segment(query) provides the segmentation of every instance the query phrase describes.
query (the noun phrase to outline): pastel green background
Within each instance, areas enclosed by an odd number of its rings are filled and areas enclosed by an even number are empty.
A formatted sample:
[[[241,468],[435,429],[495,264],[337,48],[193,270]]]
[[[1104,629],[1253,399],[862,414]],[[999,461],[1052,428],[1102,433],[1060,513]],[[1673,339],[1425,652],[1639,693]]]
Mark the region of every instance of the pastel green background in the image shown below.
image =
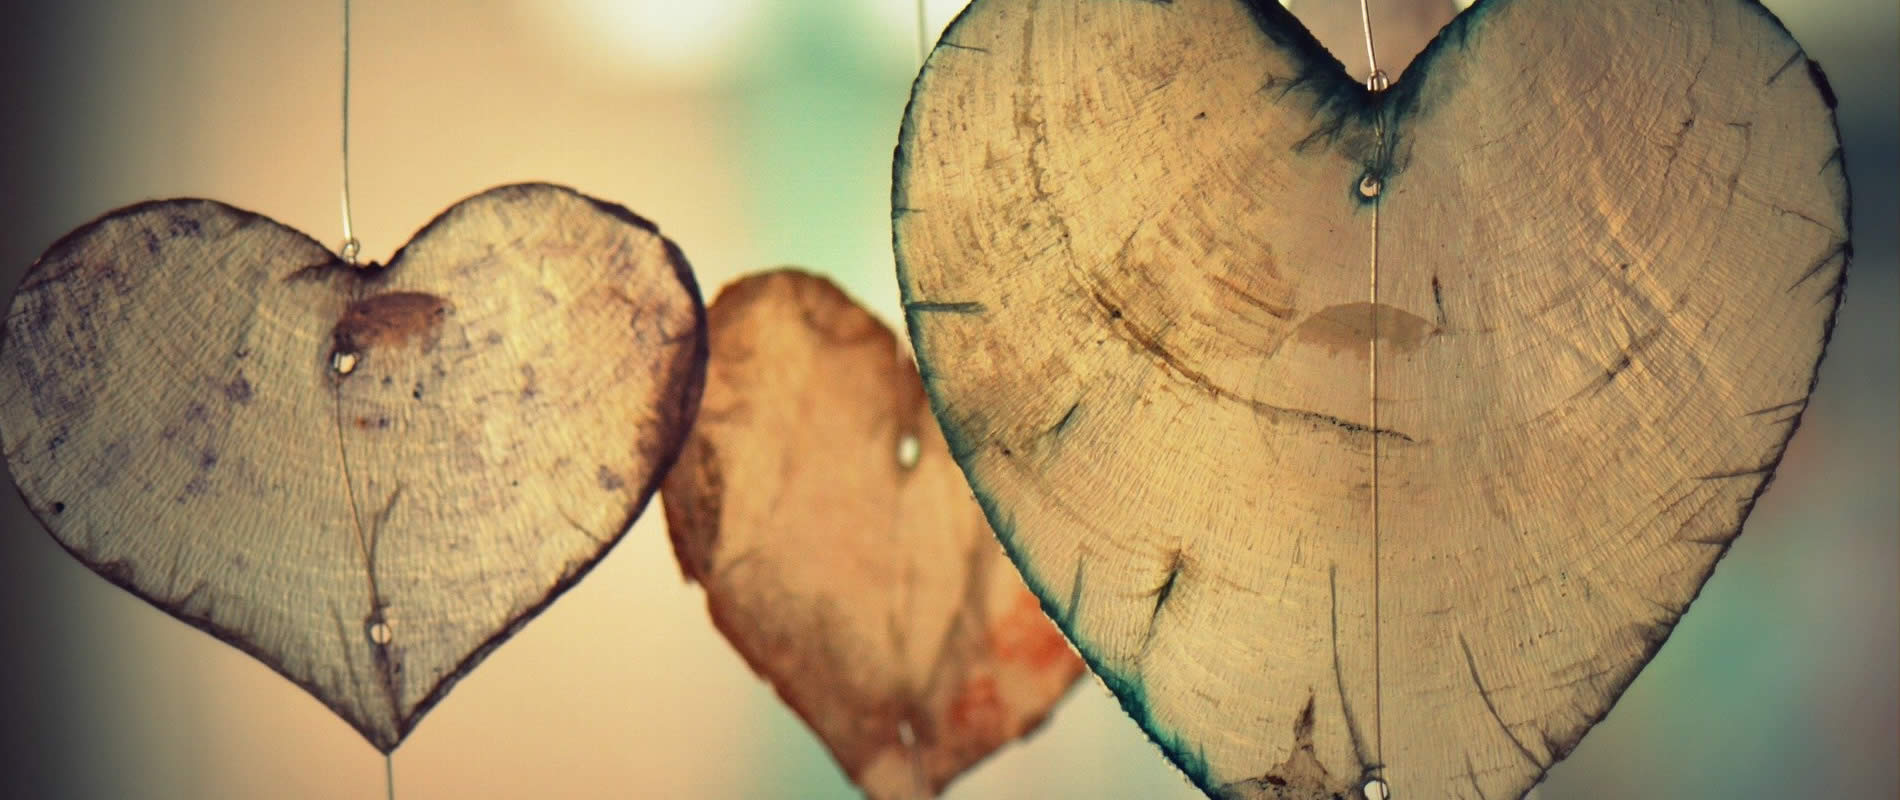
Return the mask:
[[[654,220],[686,250],[708,299],[738,274],[788,263],[830,274],[891,323],[899,320],[889,241],[890,156],[917,57],[913,0],[548,0],[536,3],[357,0],[353,174],[356,225],[367,257],[382,259],[452,201],[501,182],[550,179],[620,203]],[[1833,79],[1854,194],[1856,262],[1818,393],[1772,489],[1674,636],[1612,714],[1540,788],[1540,798],[1672,798],[1893,797],[1900,778],[1900,538],[1896,254],[1900,166],[1900,12],[1890,0],[1780,0],[1768,3]],[[0,33],[6,145],[0,155],[0,264],[7,288],[57,236],[109,209],[153,197],[212,196],[337,242],[339,12],[335,2],[95,1],[18,7]],[[819,744],[711,629],[700,590],[680,580],[655,507],[589,578],[494,654],[429,715],[394,757],[399,797],[834,798],[854,795]],[[353,798],[381,796],[383,759],[327,709],[261,665],[112,587],[70,559],[31,520],[12,491],[0,497],[0,797]],[[951,798],[1188,798],[1196,796],[1093,679],[1076,688],[1037,736],[994,757],[951,787]],[[956,0],[930,2],[932,31],[956,12]]]

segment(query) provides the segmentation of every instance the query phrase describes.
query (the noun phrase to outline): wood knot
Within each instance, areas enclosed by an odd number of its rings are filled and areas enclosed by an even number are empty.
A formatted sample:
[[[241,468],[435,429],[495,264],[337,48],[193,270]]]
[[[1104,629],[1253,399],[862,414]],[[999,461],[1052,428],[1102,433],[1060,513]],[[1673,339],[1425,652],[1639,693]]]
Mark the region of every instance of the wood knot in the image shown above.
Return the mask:
[[[433,348],[444,320],[452,308],[444,298],[421,292],[392,292],[353,302],[345,311],[333,330],[333,360],[339,355],[347,354],[353,361],[372,350],[400,347],[420,338],[424,352]],[[346,375],[350,370],[339,370]]]

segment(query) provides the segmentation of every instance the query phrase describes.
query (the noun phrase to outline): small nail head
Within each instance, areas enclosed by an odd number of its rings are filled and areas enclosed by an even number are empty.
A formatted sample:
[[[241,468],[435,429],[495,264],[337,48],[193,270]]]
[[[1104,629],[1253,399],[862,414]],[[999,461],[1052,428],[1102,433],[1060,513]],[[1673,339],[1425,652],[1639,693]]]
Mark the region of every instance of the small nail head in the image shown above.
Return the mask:
[[[332,355],[331,366],[332,370],[338,374],[347,376],[352,373],[360,362],[359,354],[349,351],[338,351]]]
[[[1372,92],[1382,92],[1389,88],[1389,80],[1386,74],[1381,70],[1375,70],[1370,74],[1365,83],[1365,87]]]
[[[1377,177],[1371,174],[1366,174],[1362,179],[1359,185],[1359,191],[1362,196],[1368,198],[1377,197],[1382,190],[1382,181]]]
[[[393,629],[387,621],[377,620],[368,626],[367,633],[369,640],[376,645],[385,646],[393,642]]]
[[[1367,781],[1362,788],[1363,795],[1368,800],[1389,800],[1390,796],[1389,788],[1383,780],[1378,778],[1372,778]]]
[[[354,265],[357,261],[361,247],[360,241],[354,237],[347,238],[340,248],[339,254],[344,262]]]

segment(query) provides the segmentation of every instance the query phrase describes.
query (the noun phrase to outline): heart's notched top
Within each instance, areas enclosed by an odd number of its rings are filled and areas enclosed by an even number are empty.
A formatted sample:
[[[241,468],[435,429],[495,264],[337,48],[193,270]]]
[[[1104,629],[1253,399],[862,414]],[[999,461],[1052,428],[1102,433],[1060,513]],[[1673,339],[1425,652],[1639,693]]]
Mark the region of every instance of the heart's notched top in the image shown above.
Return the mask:
[[[65,237],[35,264],[13,298],[0,346],[0,440],[26,503],[66,550],[101,574],[161,609],[250,653],[322,700],[384,752],[392,750],[463,674],[586,573],[639,515],[677,454],[697,409],[706,355],[704,310],[688,264],[651,222],[562,186],[525,184],[496,188],[457,203],[424,228],[385,266],[348,264],[309,237],[263,217],[208,200],[160,200],[111,213]]]
[[[439,344],[444,320],[452,311],[452,305],[445,298],[422,292],[390,292],[351,302],[331,334],[333,345],[324,359],[324,365],[334,364],[340,357],[360,361],[372,349],[402,347],[414,342],[423,354],[429,353]]]
[[[1148,733],[1209,794],[1231,798],[1356,796],[1369,774],[1399,797],[1521,796],[1601,718],[1684,613],[1766,486],[1811,393],[1850,257],[1847,190],[1830,88],[1785,29],[1757,2],[1481,0],[1449,23],[1385,92],[1369,92],[1273,0],[976,0],[947,30],[915,82],[893,165],[893,228],[901,298],[933,412],[997,535],[1048,611]]]

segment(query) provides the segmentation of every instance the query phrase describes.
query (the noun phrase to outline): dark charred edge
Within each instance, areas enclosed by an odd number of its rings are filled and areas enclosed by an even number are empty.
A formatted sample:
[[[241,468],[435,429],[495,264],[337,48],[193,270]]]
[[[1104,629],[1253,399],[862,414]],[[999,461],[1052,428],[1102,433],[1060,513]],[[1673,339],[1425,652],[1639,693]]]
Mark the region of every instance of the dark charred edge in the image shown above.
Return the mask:
[[[1692,608],[1745,526],[1755,506],[1770,484],[1764,476],[1740,506],[1734,527],[1727,532],[1725,542],[1710,545],[1719,549],[1694,582],[1695,589],[1678,611],[1670,611],[1643,630],[1644,646],[1625,673],[1606,682],[1607,690],[1600,708],[1587,716],[1566,739],[1551,740],[1546,734],[1546,744],[1556,744],[1552,759],[1560,760],[1571,752],[1586,734],[1614,710],[1617,702],[1665,644],[1681,614]],[[1840,165],[1842,196],[1841,215],[1850,247],[1843,252],[1843,261],[1833,287],[1821,296],[1832,300],[1820,332],[1819,349],[1805,390],[1800,398],[1782,405],[1789,408],[1799,404],[1780,440],[1768,449],[1763,465],[1772,473],[1785,455],[1787,446],[1801,426],[1820,376],[1838,319],[1839,308],[1851,269],[1852,213],[1852,193],[1843,156]],[[1757,0],[1739,0],[1743,5],[1768,21],[1805,59],[1806,53],[1777,17]],[[1840,138],[1838,119],[1831,110],[1829,114],[1838,152]],[[1477,7],[1506,0],[1478,0]],[[1530,785],[1542,780],[1541,774]],[[1716,534],[1706,538],[1713,539],[1723,535]]]
[[[1376,763],[1368,752],[1344,687],[1343,663],[1339,651],[1339,632],[1337,586],[1337,564],[1328,566],[1332,652],[1336,686],[1354,755],[1365,774],[1374,776],[1384,765]]]
[[[25,270],[9,297],[13,298],[61,278],[66,273],[48,274],[50,269],[83,241],[95,235],[107,224],[152,212],[207,207],[235,219],[237,229],[257,224],[268,224],[294,237],[300,238],[323,257],[313,256],[319,267],[343,264],[339,257],[309,235],[265,215],[239,208],[216,200],[191,197],[180,197],[142,201],[108,211],[69,231],[57,239]],[[5,331],[0,329],[0,347],[5,343]]]
[[[372,282],[397,269],[409,250],[437,229],[476,204],[510,196],[524,195],[547,191],[580,199],[602,212],[662,239],[669,247],[673,244],[664,238],[656,224],[618,204],[595,198],[565,185],[542,182],[526,182],[497,185],[476,193],[454,203],[439,213],[418,229],[386,263],[374,269],[364,270],[365,278]],[[692,287],[697,298],[697,284]]]
[[[1827,77],[1817,61],[1810,59],[1806,60],[1808,76],[1829,109],[1834,110],[1838,105],[1838,99]]]
[[[907,313],[943,313],[966,314],[980,314],[986,312],[986,307],[983,303],[974,301],[954,302],[939,302],[918,301],[904,303],[904,308]]]
[[[661,398],[675,401],[669,406],[663,402],[658,409],[668,435],[649,455],[652,468],[626,515],[590,557],[582,559],[580,566],[562,577],[539,601],[532,603],[442,676],[411,713],[399,719],[397,744],[406,737],[425,714],[441,701],[459,680],[573,586],[586,577],[623,538],[644,511],[675,464],[691,432],[703,392],[709,353],[706,310],[691,266],[677,244],[660,234],[658,227],[621,206],[601,201],[567,188],[550,184],[515,184],[484,192],[480,197],[500,192],[544,187],[571,194],[590,202],[598,209],[658,237],[663,244],[672,274],[694,310],[693,347],[676,349],[667,368],[668,380],[662,382]],[[468,201],[462,201],[427,226],[410,243]],[[401,256],[401,251],[389,262],[393,269]],[[393,751],[396,742],[383,752]]]
[[[1586,717],[1567,738],[1553,740],[1546,734],[1546,744],[1554,744],[1553,761],[1559,761],[1570,753],[1587,733],[1614,710],[1618,701],[1666,642],[1675,625],[1707,587],[1707,583],[1742,532],[1752,511],[1772,482],[1763,476],[1749,497],[1740,503],[1735,524],[1726,534],[1718,533],[1705,537],[1718,550],[1694,582],[1695,590],[1676,612],[1665,610],[1665,615],[1644,629],[1644,651],[1631,661],[1627,672],[1607,682],[1601,707]],[[1800,408],[1787,418],[1788,424],[1780,440],[1768,449],[1762,466],[1770,476],[1785,455],[1788,444],[1799,430],[1820,377],[1833,336],[1852,261],[1852,189],[1846,179],[1847,165],[1841,152],[1838,117],[1830,110],[1829,123],[1834,132],[1842,192],[1841,217],[1846,227],[1842,264],[1831,289],[1820,296],[1831,303],[1821,329],[1818,351],[1803,396],[1779,407]],[[1766,20],[1805,58],[1805,52],[1776,15],[1757,0],[1739,0],[1746,7]],[[1511,0],[1477,0],[1472,9],[1493,4]],[[1544,779],[1541,774],[1522,791]],[[1726,538],[1718,543],[1712,540]]]
[[[1461,630],[1458,638],[1468,669],[1470,677],[1488,711],[1507,738],[1528,762],[1539,769],[1540,774],[1548,770],[1550,764],[1540,761],[1517,736],[1504,721],[1480,676],[1466,638]]]
[[[1015,538],[1015,521],[997,503],[968,458],[976,449],[957,425],[948,403],[942,398],[928,365],[928,348],[920,333],[917,315],[906,315],[927,397],[956,462],[993,533],[1044,612],[1055,623],[1088,668],[1114,696],[1121,707],[1170,762],[1200,790],[1212,796],[1218,788],[1210,781],[1204,753],[1190,749],[1179,738],[1162,729],[1146,706],[1145,690],[1138,676],[1124,674],[1109,667],[1096,649],[1077,635],[1073,611],[1079,608],[1079,591],[1073,592],[1067,612],[1058,603],[1062,599],[1027,561]],[[910,292],[901,253],[898,258],[900,296]],[[1081,565],[1078,561],[1078,581],[1072,588],[1080,587]]]
[[[986,48],[973,46],[964,45],[956,42],[945,40],[940,40],[937,46],[954,49],[989,54],[991,51]]]
[[[299,687],[354,729],[378,751],[387,755],[397,747],[405,736],[399,719],[394,740],[381,736],[364,720],[359,718],[349,709],[324,697],[321,688],[313,682],[288,673],[261,647],[238,631],[223,626],[208,617],[184,613],[181,609],[172,607],[174,601],[162,601],[150,595],[135,585],[136,574],[128,570],[110,568],[111,562],[98,562],[68,544],[57,535],[52,535],[54,542],[77,562],[86,565],[89,571],[157,610],[246,654],[287,681]],[[21,498],[50,533],[51,529],[42,513],[21,491]]]
[[[392,740],[379,735],[369,724],[342,706],[323,697],[321,689],[313,682],[289,674],[261,647],[236,630],[222,626],[210,617],[186,613],[176,606],[179,600],[163,601],[142,591],[134,582],[136,576],[128,570],[115,570],[74,548],[56,533],[55,518],[65,513],[63,502],[43,508],[35,501],[17,479],[11,481],[16,494],[45,532],[64,552],[104,580],[171,617],[247,655],[306,692],[358,732],[379,751],[388,754],[402,741],[400,733]],[[82,240],[93,235],[107,223],[160,209],[206,206],[234,217],[239,228],[266,223],[308,244],[314,251],[326,254],[335,265],[343,263],[328,248],[306,234],[269,217],[214,200],[186,197],[139,202],[110,211],[62,235],[24,272],[12,298],[60,278],[63,274],[45,274],[45,270]],[[6,351],[9,326],[0,325],[0,352]],[[6,467],[11,476],[11,462]]]
[[[1144,638],[1146,642],[1151,642],[1156,634],[1160,615],[1172,595],[1185,566],[1184,556],[1181,550],[1175,550],[1171,556],[1167,576],[1162,584],[1153,591],[1154,603],[1147,631]]]

